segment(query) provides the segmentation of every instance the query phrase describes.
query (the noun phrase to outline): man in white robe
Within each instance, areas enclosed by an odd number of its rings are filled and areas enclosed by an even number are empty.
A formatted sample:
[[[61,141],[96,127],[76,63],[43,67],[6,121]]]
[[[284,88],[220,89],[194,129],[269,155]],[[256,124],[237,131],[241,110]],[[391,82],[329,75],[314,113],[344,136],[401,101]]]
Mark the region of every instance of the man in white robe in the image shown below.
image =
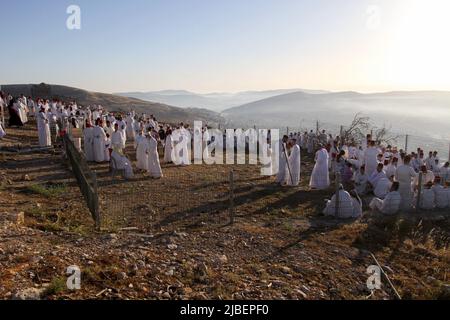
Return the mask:
[[[288,136],[284,135],[282,139],[279,144],[279,154],[278,152],[279,157],[279,161],[278,163],[279,167],[277,176],[276,181],[279,184],[284,184],[287,178],[288,173],[287,170],[287,155],[286,144],[288,140]]]
[[[445,183],[450,181],[450,162],[446,162],[443,167],[440,168],[440,171],[439,176],[441,179],[441,184],[444,185],[445,185]]]
[[[117,151],[117,152],[121,153],[125,146],[122,133],[119,129],[119,124],[117,123],[115,123],[114,128],[115,131],[113,133],[111,137],[111,141],[112,149]]]
[[[110,155],[112,150],[111,139],[110,135],[107,132],[106,134],[105,149],[104,154],[104,158],[105,162],[110,162]]]
[[[134,175],[131,161],[124,155],[122,153],[118,152],[115,150],[113,150],[111,156],[113,165],[114,163],[116,167],[116,169],[120,170],[124,170],[124,178],[127,179],[131,179]]]
[[[428,183],[422,190],[420,197],[419,206],[420,209],[427,210],[433,210],[435,207],[435,193],[433,189],[432,191],[432,183]],[[418,192],[416,192],[415,199],[415,203],[417,202]]]
[[[136,151],[137,167],[138,169],[147,171],[148,169],[148,156],[146,152],[147,144],[147,139],[144,133],[144,132],[143,128],[136,137]]]
[[[315,165],[311,177],[310,183],[310,187],[313,189],[323,190],[329,188],[330,184],[329,173],[329,164],[328,166],[329,156],[327,150],[323,147],[318,151],[316,152],[315,161]]]
[[[87,119],[86,123],[86,127],[83,131],[84,148],[84,152],[86,160],[89,162],[94,161],[94,149],[93,145],[94,139],[94,129],[91,125]]]
[[[173,157],[174,144],[173,143],[172,132],[169,128],[166,133],[166,138],[164,144],[165,142],[164,149],[164,160],[163,158],[164,163],[172,163],[174,162]]]
[[[427,169],[426,165],[423,165],[420,169],[420,170],[422,174],[422,188],[426,185],[430,183],[433,183],[435,179],[435,175],[434,174],[431,170]],[[414,186],[417,187],[418,187],[419,183],[419,174],[418,174],[415,179],[414,182]]]
[[[290,154],[288,161],[290,171],[290,175],[288,172],[287,179],[287,183],[285,183],[289,186],[298,186],[300,182],[301,166],[301,153],[300,148],[297,144],[295,139],[294,139],[289,142],[289,147],[291,151]]]
[[[365,195],[367,191],[368,177],[366,173],[365,172],[365,168],[366,167],[362,166],[355,172],[354,177],[355,188],[359,195]]]
[[[336,194],[329,200],[327,202],[326,207],[323,212],[324,215],[329,216],[333,216],[337,218],[347,219],[349,218],[353,218],[355,214],[354,206],[354,202],[351,196],[348,192],[344,190],[342,184],[339,191],[339,204],[337,212],[337,217],[336,215],[337,199]]]
[[[126,134],[127,138],[131,141],[134,141],[136,135],[135,130],[135,120],[131,114],[129,113],[126,119]]]
[[[397,169],[398,164],[398,160],[397,158],[393,158],[389,164],[387,165],[385,169],[384,168],[387,177],[389,178],[396,175],[395,174],[395,173]]]
[[[382,177],[378,182],[375,188],[374,189],[374,195],[379,198],[382,199],[384,199],[390,191],[392,186],[393,178],[390,179],[386,177]]]
[[[147,137],[147,141],[145,151],[148,156],[148,165],[147,170],[151,177],[154,178],[160,178],[163,176],[159,158],[158,149],[157,151],[158,142],[153,135],[155,132],[150,130]]]
[[[180,165],[182,166],[186,166],[191,165],[190,144],[191,140],[191,136],[189,132],[189,131],[184,128],[183,124],[181,124],[180,129],[180,136],[179,143],[181,147],[180,155]]]
[[[372,190],[376,189],[378,182],[382,179],[387,177],[384,171],[383,170],[384,167],[382,163],[379,163],[375,171],[369,177],[369,182],[371,185],[373,189]]]
[[[407,211],[411,209],[413,199],[412,186],[412,179],[416,177],[416,173],[410,165],[411,158],[408,154],[404,159],[404,164],[399,166],[396,171],[395,179],[399,182],[399,191],[401,198],[401,211]]]
[[[367,175],[370,177],[371,176],[374,171],[375,173],[378,163],[377,158],[379,153],[380,153],[379,149],[375,147],[375,143],[374,141],[370,141],[369,143],[369,147],[364,151],[364,161]]]
[[[41,147],[47,147],[51,146],[51,136],[50,132],[49,121],[43,107],[41,109],[38,115],[37,122],[39,138],[39,143]]]
[[[401,196],[398,191],[400,183],[394,182],[391,187],[390,191],[383,200],[379,198],[374,198],[368,206],[373,210],[377,210],[387,215],[392,215],[398,213],[400,209],[401,201]]]
[[[105,160],[105,150],[106,134],[104,130],[101,125],[101,121],[97,119],[97,124],[93,129],[93,147],[94,161],[98,163],[104,162]]]
[[[432,189],[435,194],[435,203],[437,208],[439,209],[443,209],[448,207],[449,205],[449,201],[447,193],[447,191],[441,183],[441,178],[437,177],[436,177],[434,185],[433,185]]]

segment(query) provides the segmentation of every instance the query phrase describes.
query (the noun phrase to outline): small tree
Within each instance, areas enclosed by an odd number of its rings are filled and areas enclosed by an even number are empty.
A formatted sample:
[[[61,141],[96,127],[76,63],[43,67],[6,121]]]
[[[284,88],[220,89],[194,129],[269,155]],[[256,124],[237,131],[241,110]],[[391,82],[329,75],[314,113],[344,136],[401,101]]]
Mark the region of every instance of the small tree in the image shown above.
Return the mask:
[[[399,137],[400,136],[391,134],[391,128],[387,128],[384,126],[381,128],[374,128],[374,135],[373,139],[376,141],[380,144],[392,145],[392,144],[397,142]]]
[[[369,117],[362,116],[362,113],[357,113],[354,117],[353,121],[347,129],[342,131],[342,135],[341,139],[344,143],[348,143],[352,141],[360,142],[364,140],[368,131],[370,131],[371,125]]]

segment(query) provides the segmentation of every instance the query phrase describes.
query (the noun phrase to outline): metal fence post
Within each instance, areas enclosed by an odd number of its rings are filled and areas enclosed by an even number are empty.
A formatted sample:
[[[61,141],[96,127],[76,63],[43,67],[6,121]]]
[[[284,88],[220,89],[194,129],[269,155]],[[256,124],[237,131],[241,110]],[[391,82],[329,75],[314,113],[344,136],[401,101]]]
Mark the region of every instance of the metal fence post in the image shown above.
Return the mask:
[[[336,183],[335,205],[335,217],[338,217],[339,215],[340,197],[340,174],[338,171],[336,174],[335,184]]]
[[[230,181],[230,200],[229,209],[230,221],[230,225],[233,225],[234,223],[235,216],[234,203],[234,172],[232,169],[230,172],[229,183]]]
[[[418,185],[417,194],[416,211],[419,211],[420,209],[420,205],[422,187],[423,174],[421,171],[419,174]]]

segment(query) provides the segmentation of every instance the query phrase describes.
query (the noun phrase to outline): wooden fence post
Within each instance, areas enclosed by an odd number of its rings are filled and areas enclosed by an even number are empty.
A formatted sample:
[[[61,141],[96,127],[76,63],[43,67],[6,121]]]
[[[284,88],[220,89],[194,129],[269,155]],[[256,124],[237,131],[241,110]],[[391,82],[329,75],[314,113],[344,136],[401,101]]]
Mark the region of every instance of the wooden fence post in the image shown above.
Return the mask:
[[[96,230],[99,231],[100,231],[101,227],[101,222],[99,209],[99,205],[98,188],[97,176],[95,172],[93,172],[92,180],[93,186],[94,198],[95,226]]]
[[[234,223],[235,218],[234,199],[234,171],[232,170],[231,169],[229,178],[230,186],[230,198],[229,211],[230,221],[230,225],[233,225]]]
[[[421,171],[419,174],[418,184],[417,195],[416,208],[416,212],[420,210],[420,200],[422,195],[421,194],[422,188],[423,174]]]

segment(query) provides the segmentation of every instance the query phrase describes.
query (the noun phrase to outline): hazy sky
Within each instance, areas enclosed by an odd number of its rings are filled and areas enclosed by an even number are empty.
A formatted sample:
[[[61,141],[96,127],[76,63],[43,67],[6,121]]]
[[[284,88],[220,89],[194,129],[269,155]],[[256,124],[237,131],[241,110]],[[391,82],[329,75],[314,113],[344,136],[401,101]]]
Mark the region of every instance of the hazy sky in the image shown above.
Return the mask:
[[[255,90],[287,88],[370,91],[427,89],[450,90],[450,41],[448,37],[450,29],[450,1],[444,0],[136,0],[121,1],[101,0],[39,0],[0,0],[1,13],[0,30],[2,44],[0,52],[0,84],[44,82],[74,86],[103,92],[184,89],[200,92]],[[75,4],[81,8],[81,30],[70,30],[66,28],[67,6]]]

